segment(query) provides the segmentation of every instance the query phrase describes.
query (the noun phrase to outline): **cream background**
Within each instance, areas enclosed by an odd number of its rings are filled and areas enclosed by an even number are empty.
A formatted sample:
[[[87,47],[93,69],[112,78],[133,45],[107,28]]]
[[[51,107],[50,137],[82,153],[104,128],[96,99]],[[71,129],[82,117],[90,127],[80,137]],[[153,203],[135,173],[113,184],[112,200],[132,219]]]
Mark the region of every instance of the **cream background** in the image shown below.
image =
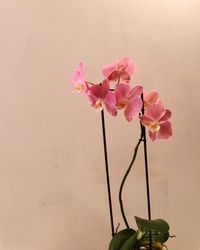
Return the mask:
[[[73,70],[81,60],[86,64],[87,78],[96,81],[101,80],[101,67],[126,55],[134,59],[138,66],[134,79],[134,83],[142,83],[148,90],[157,89],[166,105],[173,110],[173,138],[166,142],[148,143],[152,199],[152,218],[162,217],[171,224],[171,234],[177,234],[177,238],[169,240],[169,249],[183,250],[192,249],[200,249],[200,219],[199,180],[200,176],[199,163],[200,158],[199,145],[200,138],[199,133],[200,121],[199,116],[200,78],[200,2],[196,0],[126,0],[122,1],[90,0],[61,0],[57,1],[45,0],[0,0],[0,152],[0,250],[75,250],[79,249],[106,250],[110,239],[110,229],[104,171],[100,116],[90,107],[86,99],[72,94],[72,88],[68,83]],[[127,123],[121,114],[116,118],[106,117],[114,211],[115,225],[119,222],[123,225],[118,206],[117,195],[120,180],[131,158],[133,145],[139,137],[138,122]],[[141,151],[133,172],[127,182],[124,193],[124,200],[129,219],[135,227],[133,215],[147,216],[142,155]]]

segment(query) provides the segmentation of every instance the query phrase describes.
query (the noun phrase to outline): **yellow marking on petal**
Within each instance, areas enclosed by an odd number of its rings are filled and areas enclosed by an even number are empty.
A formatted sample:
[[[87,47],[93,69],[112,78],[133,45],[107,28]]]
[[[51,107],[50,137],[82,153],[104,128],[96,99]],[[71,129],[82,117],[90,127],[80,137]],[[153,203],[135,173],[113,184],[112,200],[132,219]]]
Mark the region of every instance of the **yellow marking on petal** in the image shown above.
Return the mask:
[[[123,109],[126,105],[127,99],[125,98],[120,98],[117,102],[117,103],[116,105],[118,109]]]
[[[82,92],[83,90],[84,92],[84,88],[85,89],[83,84],[81,83],[77,83],[75,87],[76,93],[78,93],[78,94]]]
[[[151,122],[149,126],[150,126],[150,129],[152,133],[155,133],[159,131],[160,127],[159,123],[155,121],[156,122]]]
[[[96,101],[95,106],[96,109],[101,111],[102,109],[103,111],[104,105],[103,101],[99,99],[99,100]]]

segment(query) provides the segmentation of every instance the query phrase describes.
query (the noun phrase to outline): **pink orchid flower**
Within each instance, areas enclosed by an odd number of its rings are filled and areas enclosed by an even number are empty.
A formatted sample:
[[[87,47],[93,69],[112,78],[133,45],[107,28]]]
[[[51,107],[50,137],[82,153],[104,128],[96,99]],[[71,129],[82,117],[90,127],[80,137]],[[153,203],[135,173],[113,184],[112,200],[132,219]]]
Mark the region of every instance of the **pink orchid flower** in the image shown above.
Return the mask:
[[[153,141],[156,139],[168,139],[171,135],[172,137],[172,129],[171,124],[168,120],[170,119],[171,115],[171,111],[167,109],[166,109],[160,104],[155,104],[153,105],[145,111],[145,114],[140,116],[140,120],[143,125],[149,128],[149,135],[152,141]]]
[[[110,91],[109,82],[106,78],[101,85],[95,85],[91,87],[90,87],[88,96],[90,101],[92,105],[92,107],[96,108],[96,109],[101,111],[105,107],[108,112],[112,115],[115,116],[117,115],[117,111],[115,106],[116,102],[115,94],[114,93]]]
[[[131,77],[135,71],[136,67],[136,66],[132,60],[126,57],[125,57],[118,61],[113,63],[106,66],[102,69],[103,75],[109,80],[117,82],[129,82]]]
[[[132,88],[131,87],[129,84],[123,83],[120,83],[116,84],[115,94],[116,98],[116,105],[117,109],[123,109],[124,107],[124,115],[126,119],[126,120],[130,122],[134,117],[138,116],[142,108],[142,104],[141,95],[143,90],[142,86],[136,86]]]
[[[143,91],[144,99],[144,108],[146,109],[152,106],[152,105],[160,103],[161,105],[161,101],[159,100],[159,96],[157,92],[156,91],[152,91],[148,93],[149,92]]]
[[[84,67],[82,63],[80,63],[76,70],[74,72],[71,79],[71,84],[74,85],[75,89],[75,91],[74,92],[78,94],[87,94],[89,87],[86,81],[85,80],[85,76]]]

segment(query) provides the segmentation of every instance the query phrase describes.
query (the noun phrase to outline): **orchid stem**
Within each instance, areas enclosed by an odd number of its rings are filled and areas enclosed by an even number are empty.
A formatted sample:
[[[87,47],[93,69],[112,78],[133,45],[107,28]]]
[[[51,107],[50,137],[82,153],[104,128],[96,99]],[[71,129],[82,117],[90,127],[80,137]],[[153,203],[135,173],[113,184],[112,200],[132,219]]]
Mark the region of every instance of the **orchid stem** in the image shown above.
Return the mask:
[[[129,173],[130,172],[137,155],[138,150],[139,146],[143,139],[142,140],[143,136],[143,135],[142,132],[139,140],[134,150],[134,153],[132,159],[126,172],[121,183],[119,191],[119,200],[121,212],[124,222],[127,228],[130,228],[127,220],[126,217],[124,210],[124,208],[122,198],[122,193],[124,185],[125,182]]]
[[[146,131],[146,129],[140,122],[141,126],[141,132],[143,136],[144,153],[145,167],[146,186],[147,199],[148,215],[148,219],[151,220],[151,208],[150,193],[149,176],[148,169],[148,165],[147,148]],[[152,250],[152,243],[151,230],[149,233],[149,240],[150,250]],[[143,102],[142,115],[144,115],[144,103],[143,92],[141,96]]]
[[[148,219],[151,220],[151,211],[150,192],[149,181],[148,164],[147,149],[146,130],[144,126],[143,126],[140,121],[141,133],[140,138],[134,150],[134,152],[133,157],[125,174],[121,183],[119,191],[119,200],[121,212],[124,222],[127,228],[130,228],[125,214],[124,209],[122,197],[122,193],[125,182],[128,176],[135,161],[140,144],[143,140],[144,149],[144,153],[145,169],[146,185],[147,199],[148,215]],[[151,232],[150,233],[150,250],[152,249],[152,245]],[[143,104],[142,113],[143,115],[144,113],[144,106]],[[142,102],[143,100],[143,93],[142,95]]]
[[[145,172],[146,186],[147,199],[148,215],[148,219],[151,220],[151,210],[150,193],[149,176],[148,170],[148,166],[147,149],[146,132],[146,131],[145,127],[141,124],[141,129],[143,132],[142,131],[143,137],[144,153],[145,168]]]
[[[114,236],[115,235],[114,226],[113,216],[112,201],[110,185],[110,181],[109,172],[108,162],[107,145],[106,140],[105,123],[104,114],[104,110],[102,110],[101,113],[102,129],[103,137],[104,153],[105,164],[106,174],[107,188],[108,196],[109,206],[110,218],[111,228],[112,236]]]

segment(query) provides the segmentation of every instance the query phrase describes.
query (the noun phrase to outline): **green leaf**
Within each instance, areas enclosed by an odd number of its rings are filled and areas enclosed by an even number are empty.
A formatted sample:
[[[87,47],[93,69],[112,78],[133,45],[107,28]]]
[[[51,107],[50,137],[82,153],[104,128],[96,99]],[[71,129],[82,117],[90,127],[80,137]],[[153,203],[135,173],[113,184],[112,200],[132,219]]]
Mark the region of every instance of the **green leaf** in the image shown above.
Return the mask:
[[[135,216],[136,222],[138,226],[138,227],[141,231],[153,229],[156,230],[158,230],[164,233],[169,231],[169,226],[167,222],[161,219],[152,220],[148,220]]]
[[[141,238],[141,242],[148,243],[149,243],[150,232],[151,232],[152,242],[158,242],[163,243],[167,241],[169,237],[169,226],[167,222],[161,219],[151,220],[147,220],[139,217],[135,217],[139,230],[143,233],[143,237]]]
[[[119,250],[124,243],[125,242],[132,236],[135,234],[135,230],[131,229],[125,229],[120,231],[116,234],[115,234],[111,241],[109,246],[109,250]]]
[[[126,241],[119,250],[134,250],[136,246],[138,241],[137,240],[137,233],[136,233],[130,237]]]

